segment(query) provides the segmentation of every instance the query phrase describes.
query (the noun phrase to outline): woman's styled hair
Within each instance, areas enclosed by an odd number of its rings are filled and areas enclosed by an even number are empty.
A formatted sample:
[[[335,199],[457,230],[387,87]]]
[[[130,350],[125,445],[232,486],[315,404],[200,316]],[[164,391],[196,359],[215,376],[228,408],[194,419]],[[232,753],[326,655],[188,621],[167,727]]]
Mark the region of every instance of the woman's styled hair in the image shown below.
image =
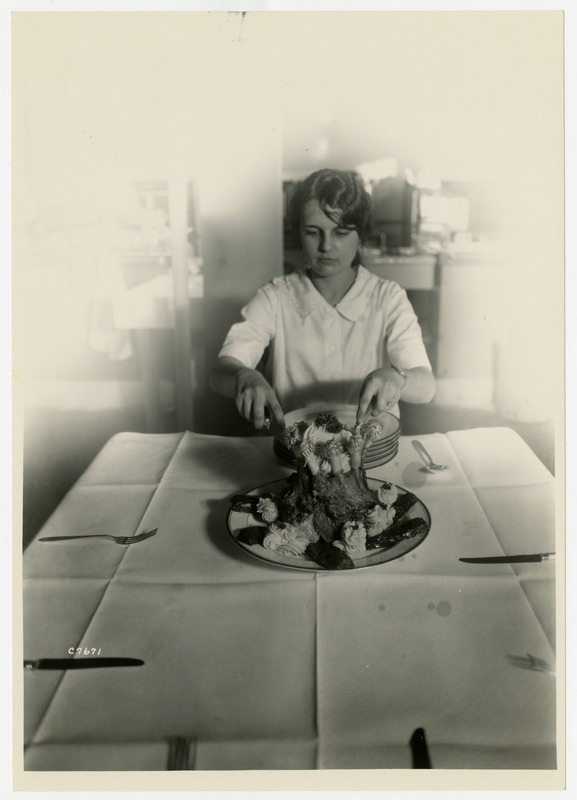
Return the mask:
[[[331,169],[322,169],[311,174],[297,186],[291,205],[291,219],[294,233],[298,236],[304,207],[309,200],[317,200],[321,209],[334,223],[348,227],[354,227],[359,235],[362,244],[371,230],[371,199],[360,176],[356,172]]]

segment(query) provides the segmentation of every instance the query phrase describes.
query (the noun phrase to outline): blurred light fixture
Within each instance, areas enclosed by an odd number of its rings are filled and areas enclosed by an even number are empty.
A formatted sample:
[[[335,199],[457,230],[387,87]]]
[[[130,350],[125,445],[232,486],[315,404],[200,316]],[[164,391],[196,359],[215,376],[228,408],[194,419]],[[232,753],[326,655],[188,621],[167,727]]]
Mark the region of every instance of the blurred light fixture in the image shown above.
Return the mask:
[[[417,180],[412,168],[408,167],[406,167],[404,171],[404,176],[407,183],[414,186],[417,182]]]
[[[416,182],[419,189],[433,191],[438,191],[441,187],[442,183],[440,175],[435,169],[428,167],[423,167],[417,172]]]
[[[396,177],[398,170],[397,162],[395,158],[389,157],[369,162],[363,162],[356,167],[356,170],[367,184],[380,181],[390,177]]]
[[[443,223],[452,232],[462,232],[467,231],[469,227],[470,205],[469,199],[465,196],[421,195],[419,207],[422,221],[425,224]]]

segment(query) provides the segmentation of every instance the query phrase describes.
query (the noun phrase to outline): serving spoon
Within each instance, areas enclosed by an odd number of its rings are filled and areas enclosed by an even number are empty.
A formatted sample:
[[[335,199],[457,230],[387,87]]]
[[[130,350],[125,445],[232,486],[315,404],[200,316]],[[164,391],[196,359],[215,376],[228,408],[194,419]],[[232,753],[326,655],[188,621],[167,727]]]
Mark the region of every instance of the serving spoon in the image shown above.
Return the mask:
[[[426,449],[419,440],[412,440],[412,444],[415,449],[423,459],[425,463],[426,467],[429,471],[441,471],[447,469],[447,465],[436,464]]]

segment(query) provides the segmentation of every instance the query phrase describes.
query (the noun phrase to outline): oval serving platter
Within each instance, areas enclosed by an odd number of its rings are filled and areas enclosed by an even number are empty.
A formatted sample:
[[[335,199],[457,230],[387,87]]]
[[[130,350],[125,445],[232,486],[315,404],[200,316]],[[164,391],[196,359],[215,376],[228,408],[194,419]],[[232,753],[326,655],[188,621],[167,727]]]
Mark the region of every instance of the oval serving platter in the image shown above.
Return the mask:
[[[249,513],[242,511],[229,510],[226,521],[229,534],[238,547],[252,556],[267,563],[290,569],[325,572],[329,571],[304,556],[288,556],[268,549],[259,544],[249,545],[238,541],[237,536],[241,529],[249,526],[264,525],[260,519]],[[407,554],[419,546],[429,533],[431,526],[431,516],[426,506],[416,497],[416,502],[402,518],[418,518],[424,520],[426,524],[425,532],[412,538],[403,540],[390,547],[371,550],[359,557],[352,557],[355,567],[337,572],[349,572],[375,566],[395,560]],[[243,494],[258,496],[266,493],[279,494],[288,486],[285,478],[259,486]],[[367,478],[368,486],[374,490],[386,482],[372,478]],[[407,490],[397,486],[399,494],[408,494]]]

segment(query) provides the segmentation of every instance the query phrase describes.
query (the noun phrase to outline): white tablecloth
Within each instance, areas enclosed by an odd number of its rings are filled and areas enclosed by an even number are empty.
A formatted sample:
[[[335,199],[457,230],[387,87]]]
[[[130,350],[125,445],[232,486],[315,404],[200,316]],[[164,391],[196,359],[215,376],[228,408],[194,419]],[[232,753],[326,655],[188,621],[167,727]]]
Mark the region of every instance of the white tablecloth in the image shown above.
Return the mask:
[[[554,478],[513,431],[498,427],[419,437],[436,460],[449,466],[445,472],[426,474],[408,439],[402,437],[395,460],[368,473],[412,490],[432,514],[432,530],[420,546],[399,560],[361,571],[307,573],[265,564],[239,549],[228,536],[225,521],[231,495],[289,475],[291,470],[273,455],[271,438],[227,438],[192,434],[151,435],[124,433],[112,438],[67,496],[24,555],[24,659],[65,657],[70,647],[100,648],[101,655],[143,658],[144,667],[60,672],[38,671],[25,673],[25,771],[164,770],[175,736],[187,739],[187,768],[201,770],[411,769],[409,740],[415,727],[425,728],[434,769],[556,769],[556,681],[552,675],[514,666],[507,656],[532,655],[553,663],[555,642],[554,562],[470,566],[458,557],[555,551]],[[157,536],[127,548],[102,539],[46,544],[39,536],[104,533],[129,534],[158,526]]]

